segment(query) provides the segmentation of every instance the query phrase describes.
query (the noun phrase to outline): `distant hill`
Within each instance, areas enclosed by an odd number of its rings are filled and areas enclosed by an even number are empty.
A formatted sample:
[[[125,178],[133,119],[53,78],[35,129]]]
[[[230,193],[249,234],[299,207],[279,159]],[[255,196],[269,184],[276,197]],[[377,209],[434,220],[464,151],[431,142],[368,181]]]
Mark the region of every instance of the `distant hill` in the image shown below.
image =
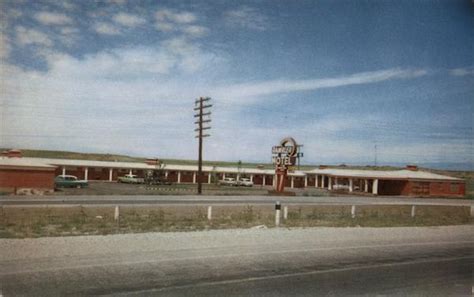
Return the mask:
[[[23,156],[27,157],[65,159],[89,160],[106,161],[129,162],[144,162],[147,158],[115,154],[109,154],[87,153],[64,151],[43,150],[21,149]],[[453,170],[448,166],[434,166],[437,164],[426,164],[426,167],[420,164],[420,169],[436,173],[470,179],[474,178],[474,172],[471,170]],[[398,170],[404,168],[404,165],[396,166],[398,164],[391,166],[350,165],[342,164],[337,165],[327,165],[328,168],[371,170]],[[210,166],[236,167],[239,166],[238,162],[220,161],[203,161],[203,165]],[[161,162],[170,164],[189,165],[197,165],[197,160],[167,159],[160,159]],[[253,163],[243,162],[239,165],[244,168],[256,168],[273,169],[274,165],[267,163]],[[310,170],[318,167],[320,165],[301,165],[300,170]],[[6,150],[5,148],[0,148],[1,151]]]

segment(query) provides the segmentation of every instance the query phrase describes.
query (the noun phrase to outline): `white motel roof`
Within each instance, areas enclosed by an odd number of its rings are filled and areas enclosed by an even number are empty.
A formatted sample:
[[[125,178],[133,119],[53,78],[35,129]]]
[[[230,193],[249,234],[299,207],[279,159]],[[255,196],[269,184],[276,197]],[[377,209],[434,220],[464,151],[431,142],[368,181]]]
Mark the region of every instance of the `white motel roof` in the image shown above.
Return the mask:
[[[40,160],[23,158],[14,158],[0,157],[0,167],[5,168],[34,168],[49,169],[53,169],[56,167]]]
[[[397,179],[437,180],[463,180],[461,179],[424,171],[402,170],[394,170],[390,171],[374,170],[339,169],[327,168],[324,169],[316,169],[304,171],[299,171],[289,172],[289,176],[322,175],[342,177],[362,178]],[[41,158],[30,158],[25,157],[21,158],[6,158],[1,160],[13,160],[11,162],[21,162],[25,164],[35,164],[47,166],[91,167],[122,169],[150,170],[157,169],[157,166],[136,162],[120,162],[106,161],[84,160]],[[245,168],[214,166],[203,166],[202,169],[205,172],[236,173],[245,174],[259,174],[274,175],[275,171],[271,169]],[[198,171],[198,165],[187,165],[165,164],[162,170],[179,171]]]
[[[306,173],[313,174],[321,174],[333,176],[344,177],[362,178],[399,179],[413,179],[436,180],[463,180],[458,178],[442,175],[436,174],[429,172],[424,171],[402,170],[393,170],[389,171],[375,170],[364,170],[342,169],[336,169],[328,168],[326,169],[317,169],[306,171]]]

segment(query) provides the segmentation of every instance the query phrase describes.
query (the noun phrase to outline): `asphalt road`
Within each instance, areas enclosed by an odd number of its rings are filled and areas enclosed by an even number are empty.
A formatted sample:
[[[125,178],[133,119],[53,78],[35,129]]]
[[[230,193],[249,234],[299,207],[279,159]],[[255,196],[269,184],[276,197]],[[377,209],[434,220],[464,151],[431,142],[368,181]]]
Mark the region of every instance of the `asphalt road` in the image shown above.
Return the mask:
[[[181,233],[158,233],[79,237],[27,239],[23,240],[0,239],[0,283],[3,296],[19,295],[38,296],[73,295],[148,296],[303,296],[380,295],[471,296],[472,288],[472,269],[474,262],[474,228],[470,226],[410,228],[327,228],[228,230]]]
[[[289,205],[296,204],[337,205],[374,205],[378,204],[389,205],[441,205],[464,206],[474,206],[474,200],[460,199],[446,199],[399,197],[372,197],[350,196],[321,196],[317,197],[303,196],[286,197],[266,196],[224,196],[170,195],[159,195],[155,196],[145,195],[112,195],[102,196],[98,195],[84,196],[83,195],[75,196],[68,195],[62,196],[8,196],[0,197],[0,205],[64,205],[126,205],[149,204],[258,204],[273,204],[277,201]]]

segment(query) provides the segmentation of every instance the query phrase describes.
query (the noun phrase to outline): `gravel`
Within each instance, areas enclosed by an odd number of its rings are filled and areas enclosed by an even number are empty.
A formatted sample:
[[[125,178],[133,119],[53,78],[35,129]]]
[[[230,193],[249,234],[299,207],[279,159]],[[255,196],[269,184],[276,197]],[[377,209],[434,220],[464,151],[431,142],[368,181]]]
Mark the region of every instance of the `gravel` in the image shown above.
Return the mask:
[[[295,246],[332,246],[354,244],[407,242],[460,241],[468,241],[474,239],[474,226],[465,225],[463,226],[429,227],[369,228],[337,228],[247,229],[215,230],[207,231],[156,233],[129,234],[98,236],[57,237],[30,239],[0,239],[0,262],[7,261],[48,258],[68,257],[72,256],[141,253],[157,251],[175,251],[191,249],[223,248],[233,246],[250,246],[271,247],[283,242],[286,243],[290,242]]]

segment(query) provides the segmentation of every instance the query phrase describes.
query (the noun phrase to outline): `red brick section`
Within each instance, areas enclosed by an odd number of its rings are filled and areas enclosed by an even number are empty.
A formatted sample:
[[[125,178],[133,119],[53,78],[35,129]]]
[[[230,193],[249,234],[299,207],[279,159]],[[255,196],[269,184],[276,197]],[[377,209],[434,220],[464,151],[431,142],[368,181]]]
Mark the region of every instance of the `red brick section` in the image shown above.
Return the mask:
[[[448,197],[457,198],[465,196],[465,181],[407,181],[401,191],[401,195],[414,196],[427,197],[431,196],[438,197]]]
[[[193,172],[187,171],[182,171],[181,174],[181,181],[179,182],[184,183],[192,183],[193,181]]]
[[[55,174],[54,169],[40,169],[36,170],[30,169],[8,169],[0,168],[0,187],[9,188],[33,188],[50,189],[54,189],[54,180]]]

